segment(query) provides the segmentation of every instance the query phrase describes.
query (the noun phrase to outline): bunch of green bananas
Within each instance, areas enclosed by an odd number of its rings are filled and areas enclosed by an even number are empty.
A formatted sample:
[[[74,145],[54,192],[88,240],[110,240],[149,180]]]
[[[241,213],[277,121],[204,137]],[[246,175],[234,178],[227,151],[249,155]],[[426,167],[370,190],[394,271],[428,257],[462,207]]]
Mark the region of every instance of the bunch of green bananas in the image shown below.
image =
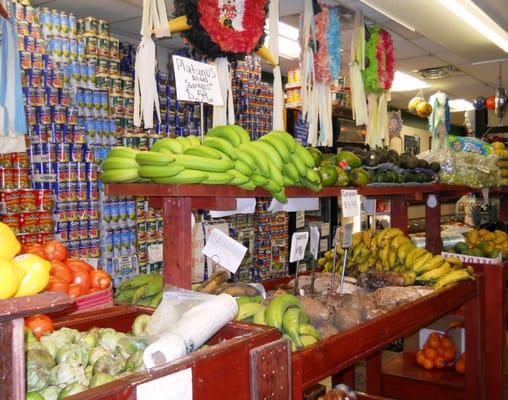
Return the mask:
[[[238,312],[235,319],[240,321],[251,322],[263,325],[267,325],[279,329],[282,333],[284,338],[290,340],[292,352],[315,343],[322,338],[317,329],[309,323],[309,317],[303,310],[299,302],[297,297],[291,294],[281,294],[274,297],[267,306],[261,305],[262,296],[246,296],[237,298],[238,306]]]
[[[160,274],[153,273],[155,274],[141,274],[123,282],[121,284],[116,291],[115,296],[115,301],[121,303],[130,303],[155,308],[158,306],[162,299],[163,293],[163,276]]]
[[[462,262],[456,258],[452,257],[445,258],[440,255],[435,256],[423,248],[417,248],[411,240],[398,228],[387,228],[380,231],[361,231],[352,235],[352,241],[346,269],[354,275],[370,270],[389,271],[400,273],[404,276],[404,280],[406,284],[422,283],[427,284],[432,284],[436,287],[440,287],[455,281],[473,278],[470,270],[463,268]],[[318,264],[328,271],[332,270],[333,260],[333,249],[325,252],[324,257],[318,260]],[[337,250],[337,257],[336,264],[341,270],[344,254],[344,250],[338,245]]]
[[[123,147],[112,148],[102,166],[102,179],[105,183],[112,182],[135,182],[152,181],[156,183],[179,184],[201,183],[206,184],[225,184],[234,185],[247,190],[253,190],[257,187],[261,187],[272,193],[273,197],[282,202],[286,201],[285,187],[294,186],[302,186],[318,192],[322,189],[320,176],[314,168],[314,160],[309,152],[289,134],[283,131],[272,131],[256,141],[251,141],[248,132],[236,125],[214,127],[208,131],[202,145],[196,136],[159,139],[153,146],[151,151],[141,152]]]

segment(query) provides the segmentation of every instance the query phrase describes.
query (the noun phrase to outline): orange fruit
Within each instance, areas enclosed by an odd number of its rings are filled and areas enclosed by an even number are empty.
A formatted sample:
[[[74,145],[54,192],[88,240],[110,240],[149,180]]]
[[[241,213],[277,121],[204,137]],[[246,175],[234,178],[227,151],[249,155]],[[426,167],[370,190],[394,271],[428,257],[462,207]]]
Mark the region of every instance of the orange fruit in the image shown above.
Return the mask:
[[[447,336],[443,336],[440,341],[441,347],[445,348],[443,349],[454,348],[455,346],[451,338]]]
[[[455,369],[457,373],[464,374],[465,372],[465,358],[464,356],[460,356],[462,357],[457,361],[455,365]]]
[[[445,349],[441,348],[443,347],[439,347],[435,349],[438,355],[438,356],[442,356],[444,353]]]
[[[429,341],[431,339],[438,339],[438,341],[441,337],[441,334],[437,332],[433,331],[435,332],[431,332],[428,336],[427,341]]]
[[[424,354],[427,359],[434,360],[438,357],[436,350],[429,347],[430,348],[428,348],[424,350]]]
[[[437,348],[440,346],[440,340],[438,337],[430,335],[427,341],[428,344],[430,348],[436,349]]]
[[[434,360],[434,365],[437,369],[441,369],[446,367],[447,366],[447,362],[443,357],[439,356]]]
[[[434,367],[434,363],[433,360],[429,359],[425,359],[424,364],[423,362],[423,366],[424,368],[429,370],[433,368]]]
[[[418,351],[416,354],[416,361],[418,364],[423,366],[424,360],[425,362],[425,357],[423,352],[422,351]]]
[[[453,361],[455,358],[455,349],[446,349],[443,354],[443,358],[448,361]]]

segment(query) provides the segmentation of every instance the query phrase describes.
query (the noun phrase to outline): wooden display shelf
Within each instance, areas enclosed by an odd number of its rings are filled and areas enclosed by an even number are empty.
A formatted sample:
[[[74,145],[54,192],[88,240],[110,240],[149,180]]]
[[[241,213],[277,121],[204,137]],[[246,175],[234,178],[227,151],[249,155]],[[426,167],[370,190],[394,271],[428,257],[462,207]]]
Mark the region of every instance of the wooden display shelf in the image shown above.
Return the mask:
[[[469,399],[479,399],[478,394],[480,390],[477,372],[480,361],[475,360],[475,350],[480,346],[476,342],[480,340],[479,324],[475,321],[476,293],[476,284],[472,282],[462,282],[447,288],[439,290],[415,301],[396,308],[389,312],[346,331],[336,334],[292,355],[293,399],[300,399],[303,391],[319,381],[379,352],[383,347],[396,339],[412,333],[445,315],[463,304],[470,313],[466,320],[468,332],[466,339],[467,345],[471,350],[471,360],[466,359],[468,363],[467,384],[470,395],[466,394],[464,398]]]
[[[136,400],[136,386],[190,368],[192,369],[193,400],[223,400],[227,399],[244,400],[250,399],[251,375],[251,350],[270,343],[280,347],[280,345],[287,346],[286,342],[280,341],[280,333],[277,329],[233,321],[227,324],[207,342],[211,347],[190,354],[171,363],[143,372],[136,373],[69,397],[69,400]],[[129,305],[122,305],[100,310],[86,312],[76,315],[63,316],[55,319],[55,328],[68,327],[82,331],[95,327],[108,327],[125,332],[129,331],[135,317],[142,313],[152,313],[153,309]],[[280,398],[288,398],[290,389],[288,380],[276,381],[277,385],[267,385],[258,388],[258,398],[267,398],[275,390]],[[272,372],[266,370],[267,364],[258,363],[257,366],[262,374]]]
[[[426,370],[416,364],[415,353],[406,352],[402,353],[394,353],[384,357],[382,369],[382,391],[384,396],[399,399],[423,400],[432,399],[463,400],[465,387],[465,376],[455,372],[454,368],[438,370]]]
[[[24,318],[35,314],[44,313],[48,313],[65,309],[71,305],[73,301],[68,295],[53,292],[51,293],[43,293],[32,296],[25,296],[4,300],[0,300],[0,349],[0,376],[2,379],[0,386],[0,399],[19,400],[24,399],[26,390],[25,381],[24,332]]]

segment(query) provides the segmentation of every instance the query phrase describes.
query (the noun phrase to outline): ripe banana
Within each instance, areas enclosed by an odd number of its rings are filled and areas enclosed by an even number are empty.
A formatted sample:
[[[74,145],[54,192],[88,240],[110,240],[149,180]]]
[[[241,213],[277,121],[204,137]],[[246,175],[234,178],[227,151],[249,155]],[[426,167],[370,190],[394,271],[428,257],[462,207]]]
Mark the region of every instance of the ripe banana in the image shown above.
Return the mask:
[[[413,263],[417,256],[418,257],[427,252],[428,251],[422,248],[416,248],[416,247],[408,253],[405,260],[405,265],[408,270],[412,268]]]
[[[141,151],[136,154],[136,161],[139,165],[160,166],[164,166],[168,165],[174,161],[174,156],[167,154],[157,152],[153,151]]]
[[[461,260],[456,257],[452,256],[446,256],[444,259],[448,262],[454,267],[452,268],[461,268],[463,267],[463,263]]]
[[[395,266],[397,257],[397,253],[394,250],[390,249],[388,253],[387,262],[390,269],[393,269]]]
[[[400,247],[404,244],[413,244],[413,243],[410,238],[409,238],[406,236],[400,235],[402,236],[397,236],[393,238],[390,244],[391,248],[395,251],[397,251],[399,247]]]
[[[467,269],[456,269],[448,273],[437,280],[433,286],[434,289],[437,289],[447,285],[458,281],[471,279],[474,280],[474,278]]]
[[[286,293],[275,297],[273,299],[267,307],[266,312],[266,318],[268,325],[277,328],[281,331],[283,318],[284,314],[288,308],[293,307],[299,307],[299,301],[294,295]]]
[[[238,311],[235,317],[235,320],[237,320],[241,321],[254,316],[256,314],[261,311],[264,311],[266,307],[263,305],[259,303],[243,303],[245,304],[240,304],[238,307]]]
[[[152,151],[161,152],[162,149],[167,150],[174,154],[182,154],[184,150],[182,144],[175,139],[173,138],[164,138],[155,142],[151,149]]]
[[[207,136],[212,137],[219,137],[226,140],[230,143],[235,147],[237,147],[241,144],[241,140],[238,134],[235,129],[230,126],[223,125],[221,126],[217,126],[212,128],[207,132]]]
[[[452,269],[449,263],[448,262],[444,262],[440,267],[430,270],[424,273],[417,278],[417,280],[422,281],[434,281],[440,278],[450,272]]]
[[[432,270],[440,267],[445,261],[445,259],[440,255],[436,255],[424,264],[418,266],[418,269],[416,269],[416,264],[413,269],[415,273],[419,275]]]
[[[135,181],[139,178],[138,172],[138,168],[132,168],[130,169],[122,169],[108,170],[101,173],[101,178],[104,183],[127,183]]]
[[[300,319],[299,315],[301,310],[297,307],[291,307],[284,313],[283,320],[283,330],[296,344],[297,348],[301,348],[302,346],[300,339],[299,333]]]
[[[397,236],[404,236],[404,235],[403,231],[399,228],[385,228],[380,234],[377,238],[377,243],[378,247],[384,247],[386,243],[390,241]]]
[[[103,171],[119,169],[134,169],[139,167],[139,166],[135,159],[130,158],[118,157],[107,157],[101,165]]]
[[[183,166],[179,166],[172,164],[165,166],[152,166],[146,165],[139,167],[139,177],[154,179],[152,178],[161,178],[170,177],[176,175],[180,173],[185,169]]]
[[[400,263],[404,263],[407,256],[411,250],[415,249],[415,248],[414,244],[410,243],[405,243],[400,246],[397,250],[397,258]]]
[[[230,159],[235,160],[237,159],[237,152],[235,148],[231,143],[226,140],[219,137],[210,137],[206,136],[204,142],[204,146],[212,148],[217,150],[227,155]]]
[[[139,151],[128,147],[120,146],[116,146],[118,147],[114,147],[108,152],[108,157],[115,157],[128,158],[135,159],[135,157],[138,152]]]
[[[184,155],[191,155],[205,158],[220,159],[225,159],[230,160],[230,157],[224,153],[211,147],[203,145],[203,146],[199,145],[199,146],[192,147],[185,150]]]
[[[267,143],[275,149],[284,163],[288,163],[290,158],[290,153],[283,140],[280,138],[274,135],[269,135],[269,134],[261,137],[259,140]]]
[[[232,296],[254,296],[259,295],[258,290],[253,286],[248,284],[242,283],[232,283],[221,286],[219,293],[223,293],[228,294]]]
[[[270,135],[276,136],[282,140],[283,140],[287,148],[291,153],[295,152],[296,148],[296,142],[294,138],[288,133],[284,131],[272,131],[267,134]]]
[[[433,259],[433,255],[431,253],[427,252],[416,258],[415,259],[411,268],[417,275],[424,265]]]
[[[234,168],[235,164],[233,161],[229,160],[203,159],[202,157],[198,157],[189,155],[175,155],[175,159],[174,164],[187,168],[201,171],[220,172],[225,172],[230,169]]]
[[[201,171],[189,169],[185,169],[174,176],[170,176],[158,178],[154,178],[152,179],[154,183],[169,184],[185,184],[200,183],[204,181],[208,177],[208,173]]]

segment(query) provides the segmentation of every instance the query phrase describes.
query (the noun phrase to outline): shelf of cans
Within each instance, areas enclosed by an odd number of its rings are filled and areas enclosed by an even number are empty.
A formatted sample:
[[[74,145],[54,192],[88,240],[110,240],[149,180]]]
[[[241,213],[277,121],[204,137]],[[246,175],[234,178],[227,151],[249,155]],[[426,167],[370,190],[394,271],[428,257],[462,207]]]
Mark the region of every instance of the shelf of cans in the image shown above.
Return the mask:
[[[235,112],[235,122],[247,130],[253,140],[257,139],[271,130],[272,122],[273,96],[273,90],[269,84],[261,80],[261,66],[259,57],[249,55],[242,60],[238,60],[231,63],[232,79],[232,87]]]
[[[37,189],[32,189],[29,173],[29,162],[27,153],[0,154],[0,220],[11,228],[16,234],[21,243],[26,245],[44,242],[53,237],[53,194],[51,190]]]

